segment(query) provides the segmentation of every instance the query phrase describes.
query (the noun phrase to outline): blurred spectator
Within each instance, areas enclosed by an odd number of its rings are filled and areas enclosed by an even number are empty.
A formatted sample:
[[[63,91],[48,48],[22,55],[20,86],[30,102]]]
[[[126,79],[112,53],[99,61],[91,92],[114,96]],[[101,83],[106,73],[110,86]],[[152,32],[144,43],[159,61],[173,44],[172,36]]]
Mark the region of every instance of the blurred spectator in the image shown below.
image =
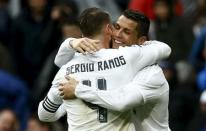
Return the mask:
[[[154,20],[156,18],[153,8],[153,6],[156,0],[131,0],[129,3],[128,8],[135,10],[141,11],[142,12],[148,17],[152,20]],[[173,6],[172,6],[172,10],[173,10],[175,15],[177,16],[181,16],[183,11],[183,8],[181,2],[178,0],[163,0],[169,3],[169,5],[175,5]]]
[[[154,13],[152,9],[153,4],[155,0],[130,0],[128,7],[130,9],[137,10],[142,12],[148,17],[152,20],[156,18],[155,17]]]
[[[18,118],[20,121],[21,130],[25,129],[28,116],[29,112],[28,101],[27,102],[28,96],[28,90],[24,82],[14,76],[3,70],[0,70],[0,109],[8,108],[8,107],[12,109],[16,114]]]
[[[42,100],[44,96],[45,96],[49,89],[51,85],[50,84],[54,77],[57,71],[58,71],[58,67],[54,65],[54,59],[56,55],[58,49],[57,49],[54,51],[49,55],[44,63],[44,65],[39,76],[38,77],[37,81],[35,81],[35,87],[36,87],[32,94],[34,102],[36,106],[35,108],[37,107],[40,100]],[[64,22],[63,21],[61,25],[61,29],[63,36],[63,40],[66,38],[70,37],[79,38],[81,37],[81,32],[78,25],[77,21],[73,20],[74,21],[68,20]]]
[[[15,114],[12,110],[8,109],[4,109],[0,111],[0,131],[19,131],[19,126],[18,121]]]
[[[28,121],[27,130],[25,131],[67,131],[68,128],[67,127],[63,127],[60,123],[56,122],[51,123],[41,122],[36,114],[37,113],[35,113],[31,115]]]
[[[78,25],[77,18],[77,11],[78,13],[77,5],[75,5],[74,1],[70,0],[65,2],[66,1],[62,0],[55,5],[52,11],[51,16],[53,20],[57,25],[61,35],[60,40],[60,41],[64,41],[66,38],[71,37],[81,37],[81,33]],[[49,54],[48,55],[42,64],[42,68],[40,70],[36,80],[34,82],[34,87],[31,92],[32,92],[31,96],[32,100],[33,101],[31,107],[35,110],[38,106],[39,101],[47,94],[44,93],[47,93],[51,85],[50,84],[52,81],[55,75],[58,70],[58,67],[54,65],[54,59],[58,49],[58,47]]]
[[[10,0],[9,5],[9,11],[12,18],[14,18],[18,16],[20,12],[21,8],[21,0]]]
[[[194,69],[191,64],[190,64],[186,61],[180,61],[176,63],[175,66],[175,67],[177,71],[177,75],[178,83],[185,84],[189,83],[194,84],[195,84],[196,79],[195,81],[195,79],[196,75]]]
[[[172,91],[176,88],[177,82],[177,74],[176,69],[174,64],[169,61],[161,61],[159,64],[162,69],[166,79],[168,81],[170,88],[171,92]]]
[[[28,121],[27,131],[52,131],[51,123],[44,123],[38,120],[38,117],[32,116],[31,117]]]
[[[51,16],[52,20],[57,22],[60,23],[64,22],[65,21],[72,21],[76,19],[77,19],[79,12],[78,6],[74,0],[58,0],[55,4],[53,8],[52,9]]]
[[[95,7],[100,8],[108,12],[109,12],[110,15],[111,13],[112,18],[111,16],[112,21],[116,21],[117,19],[121,14],[121,12],[118,6],[115,2],[116,1],[110,0],[75,0],[77,4],[80,11],[81,12],[85,9],[91,7]]]
[[[200,72],[197,77],[197,81],[198,87],[202,92],[202,90],[206,90],[206,67],[201,71]]]
[[[183,6],[183,16],[189,18],[194,18],[195,14],[196,16],[197,6],[198,0],[180,0]]]
[[[9,108],[11,108],[17,115],[20,121],[20,127],[21,129],[25,129],[27,119],[29,111],[27,102],[28,96],[28,91],[27,87],[24,82],[12,74],[13,73],[12,62],[11,56],[4,46],[3,47],[0,43],[0,60],[1,58],[0,67],[0,109]]]
[[[169,103],[169,124],[172,131],[185,131],[187,126],[188,126],[190,121],[193,117],[198,103],[198,97],[194,82],[196,80],[191,80],[194,79],[193,74],[191,66],[184,62],[181,62],[176,65],[176,67],[173,63],[166,61],[159,64],[162,68],[166,78],[167,79],[170,86]]]
[[[183,4],[181,1],[182,0],[168,0],[172,6],[172,11],[173,11],[175,16],[179,16],[179,17],[183,16],[184,9]]]
[[[194,18],[194,26],[193,28],[195,36],[199,36],[201,32],[202,28],[206,26],[206,13],[205,15],[206,9],[206,0],[197,0],[197,8],[196,12],[197,12]]]
[[[193,38],[193,34],[191,26],[189,22],[187,22],[180,18],[175,16],[174,13],[170,7],[169,3],[167,1],[163,0],[155,0],[153,10],[154,8],[154,11],[156,18],[155,20],[151,22],[150,35],[151,39],[155,39],[169,44],[171,47],[173,51],[170,58],[170,61],[175,62],[179,61],[180,60],[185,60],[188,56],[189,50],[191,49]]]
[[[201,91],[206,90],[206,42],[205,40],[204,47],[202,53],[204,60],[204,64],[205,62],[204,68],[198,73],[197,80],[198,87]]]
[[[172,99],[170,101],[170,123],[171,130],[178,131],[182,131],[186,130],[191,120],[193,119],[195,112],[197,109],[199,98],[199,92],[197,89],[195,78],[195,73],[193,68],[190,64],[185,61],[180,61],[175,65],[177,72],[177,74],[178,82],[176,90],[174,90]]]
[[[122,11],[126,9],[127,9],[128,5],[128,2],[129,4],[130,0],[114,0],[117,4],[121,11]]]
[[[206,25],[201,31],[200,35],[198,35],[193,43],[189,57],[189,61],[195,68],[198,73],[204,66],[206,57],[205,59],[204,56],[204,52],[203,54],[204,47],[206,44]]]
[[[16,68],[18,74],[22,79],[26,80],[30,88],[32,88],[34,80],[35,80],[38,75],[43,63],[46,58],[52,51],[58,47],[58,44],[60,40],[61,35],[53,24],[50,17],[51,9],[47,0],[27,0],[27,8],[24,8],[19,16],[14,20],[12,30],[12,45],[11,47],[14,60],[15,60]]]
[[[77,21],[78,20],[73,20],[75,19],[68,21],[70,20],[68,20],[61,23],[61,31],[63,35],[63,40],[64,40],[69,37],[79,38],[82,37],[81,31],[80,30],[79,25]]]
[[[191,122],[188,127],[188,131],[205,131],[206,129],[206,91],[203,91],[200,97],[200,106],[198,111],[197,109],[197,111],[194,118]]]

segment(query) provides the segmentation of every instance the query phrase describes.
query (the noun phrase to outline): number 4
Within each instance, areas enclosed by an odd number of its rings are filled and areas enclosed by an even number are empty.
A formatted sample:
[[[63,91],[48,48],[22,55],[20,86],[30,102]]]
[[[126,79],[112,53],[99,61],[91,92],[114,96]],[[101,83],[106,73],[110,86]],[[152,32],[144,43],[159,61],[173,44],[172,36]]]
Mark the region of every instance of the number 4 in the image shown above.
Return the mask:
[[[98,115],[98,119],[100,123],[104,123],[107,122],[107,109],[91,103],[87,102],[85,102],[88,106],[89,107],[94,110],[95,108],[97,111]],[[104,79],[97,79],[97,85],[98,89],[102,90],[106,90],[107,86],[106,88],[106,80]],[[85,80],[81,82],[83,83],[82,84],[86,85],[91,87],[91,81],[89,80]]]

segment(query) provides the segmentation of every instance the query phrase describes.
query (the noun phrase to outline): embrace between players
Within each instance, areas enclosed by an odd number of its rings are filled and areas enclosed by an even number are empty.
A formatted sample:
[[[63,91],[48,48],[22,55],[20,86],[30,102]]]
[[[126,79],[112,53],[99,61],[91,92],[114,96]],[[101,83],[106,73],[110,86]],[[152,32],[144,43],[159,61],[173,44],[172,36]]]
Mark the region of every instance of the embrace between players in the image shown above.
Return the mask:
[[[167,44],[157,41],[148,41],[148,35],[150,23],[148,18],[136,11],[126,9],[123,13],[112,26],[109,14],[98,8],[88,8],[81,13],[79,20],[80,28],[84,37],[79,39],[73,38],[69,38],[64,41],[60,47],[55,59],[55,63],[60,69],[53,80],[52,85],[45,99],[39,103],[38,112],[40,120],[48,122],[56,121],[62,116],[67,114],[67,120],[69,127],[68,131],[144,131],[170,131],[168,123],[168,112],[169,90],[169,86],[160,67],[158,66],[157,62],[170,56],[171,49]]]

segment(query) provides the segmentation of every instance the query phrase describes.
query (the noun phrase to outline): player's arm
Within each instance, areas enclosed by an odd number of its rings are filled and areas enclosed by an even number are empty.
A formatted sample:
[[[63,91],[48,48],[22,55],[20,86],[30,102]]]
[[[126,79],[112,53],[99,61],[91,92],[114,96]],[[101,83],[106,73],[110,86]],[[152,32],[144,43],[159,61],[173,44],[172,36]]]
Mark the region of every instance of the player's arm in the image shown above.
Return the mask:
[[[93,52],[98,50],[97,45],[99,42],[98,40],[94,40],[87,38],[69,38],[65,40],[61,45],[55,58],[54,63],[59,67],[60,67],[65,64],[72,59],[76,51],[81,53],[85,54],[86,52],[93,53]]]
[[[65,111],[63,106],[61,97],[59,96],[59,92],[57,88],[55,87],[51,87],[47,95],[44,100],[43,100],[39,103],[38,110],[38,115],[40,120],[43,121],[48,122],[52,122],[57,120],[67,112]]]
[[[90,87],[90,88],[84,85],[80,84],[76,87],[75,91],[75,95],[76,97],[84,100],[91,103],[96,104],[102,107],[112,110],[119,111],[123,111],[131,108],[135,106],[136,105],[143,103],[143,98],[142,94],[135,88],[138,88],[138,85],[135,85],[135,83],[131,83],[127,85],[121,88],[121,87],[117,89],[104,91],[96,89]]]
[[[160,88],[166,81],[162,72],[150,72],[143,70],[139,72],[133,80],[133,81],[128,84],[113,90],[107,90],[105,91],[96,89],[80,84],[76,87],[75,92],[76,97],[77,97],[91,103],[96,104],[105,108],[117,111],[124,111],[143,104],[148,101],[153,100],[158,98],[163,91],[160,92],[161,88]],[[146,72],[147,74],[144,73]],[[167,91],[169,90],[164,90]]]
[[[59,67],[63,66],[65,64],[70,60],[72,59],[75,53],[75,51],[71,46],[71,41],[75,40],[73,39],[75,38],[69,38],[65,40],[61,45],[59,49],[55,58],[54,63]]]
[[[43,108],[43,102],[45,101],[41,101],[39,104],[38,111],[38,115],[40,120],[46,122],[52,122],[56,121],[66,114],[66,110],[65,109],[64,104],[61,104],[57,110],[56,112],[52,113],[44,109],[46,108]]]
[[[171,51],[172,51],[170,46],[167,44],[166,43],[154,40],[150,41],[146,41],[144,45],[142,45],[142,49],[141,53],[144,53],[141,55],[146,56],[150,57],[148,56],[153,55],[155,56],[154,59],[158,61],[169,57],[171,53]],[[150,54],[150,52],[154,53],[155,54]]]
[[[158,62],[159,61],[164,59],[168,57],[171,53],[171,48],[166,44],[162,42],[158,41],[146,41],[145,44],[140,46],[136,45],[132,47],[122,48],[121,50],[125,52],[123,52],[129,59],[129,61],[132,65],[132,67],[136,73],[138,71],[141,69],[142,69],[147,66],[152,65]]]

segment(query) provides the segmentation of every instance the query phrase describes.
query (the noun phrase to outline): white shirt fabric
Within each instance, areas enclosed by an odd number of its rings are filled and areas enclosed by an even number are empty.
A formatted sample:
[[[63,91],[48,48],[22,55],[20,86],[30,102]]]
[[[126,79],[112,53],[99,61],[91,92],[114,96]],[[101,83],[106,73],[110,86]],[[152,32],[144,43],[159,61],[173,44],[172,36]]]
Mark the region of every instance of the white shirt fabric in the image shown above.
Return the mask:
[[[153,65],[144,68],[144,69],[138,72],[133,81],[125,86],[119,87],[114,90],[110,90],[104,91],[92,89],[86,86],[79,84],[76,89],[75,93],[77,97],[89,102],[100,105],[108,109],[123,112],[133,108],[133,121],[135,124],[137,131],[170,131],[168,123],[168,112],[169,90],[169,86],[160,67],[157,65]]]
[[[148,65],[154,64],[158,60],[166,57],[170,55],[171,49],[165,44],[154,41],[147,45],[141,47],[139,46],[120,48],[119,50],[113,49],[107,50],[103,49],[93,55],[88,55],[86,56],[78,54],[74,56],[74,57],[70,62],[63,66],[57,74],[53,82],[53,85],[50,91],[55,89],[58,85],[59,82],[61,82],[66,74],[72,74],[74,78],[80,81],[86,80],[90,80],[92,86],[87,88],[93,90],[91,91],[97,90],[97,80],[105,80],[107,90],[113,90],[120,87],[120,86],[125,85],[131,81],[139,70]],[[108,113],[107,118],[107,122],[101,124],[97,119],[97,111],[92,109],[80,99],[73,100],[65,100],[64,103],[68,118],[67,120],[69,125],[70,130],[103,130],[101,131],[110,130],[135,130],[132,122],[131,121],[131,111],[127,112],[119,112],[112,110],[107,110]],[[44,112],[49,112],[43,109],[42,110],[43,106],[39,106],[39,117],[41,117],[41,120],[49,121],[53,117],[44,116]],[[59,97],[58,93],[54,93],[53,92],[54,96],[48,99],[57,99],[54,97]],[[81,93],[86,92],[85,90],[81,92],[81,90],[78,86],[79,93],[81,96]],[[94,63],[92,65],[90,68],[90,63]],[[57,100],[59,105],[61,102]],[[77,92],[77,96],[79,96]]]
[[[154,54],[155,52],[156,60],[157,61],[159,61],[163,59],[168,58],[171,53],[171,48],[166,44],[162,42],[153,40],[154,41],[147,41],[142,45],[140,45],[140,47],[145,46],[149,44],[152,44],[152,47],[145,47],[147,48],[151,48],[144,50],[147,52],[141,52],[142,54],[140,55],[146,55],[148,57],[152,57],[154,58],[155,57],[151,56],[153,52]],[[64,65],[73,58],[74,55],[76,51],[70,46],[70,42],[76,38],[67,38],[61,45],[59,49],[55,58],[54,62],[58,67],[62,67]],[[122,48],[121,46],[120,48]],[[139,63],[141,63],[140,61]]]

